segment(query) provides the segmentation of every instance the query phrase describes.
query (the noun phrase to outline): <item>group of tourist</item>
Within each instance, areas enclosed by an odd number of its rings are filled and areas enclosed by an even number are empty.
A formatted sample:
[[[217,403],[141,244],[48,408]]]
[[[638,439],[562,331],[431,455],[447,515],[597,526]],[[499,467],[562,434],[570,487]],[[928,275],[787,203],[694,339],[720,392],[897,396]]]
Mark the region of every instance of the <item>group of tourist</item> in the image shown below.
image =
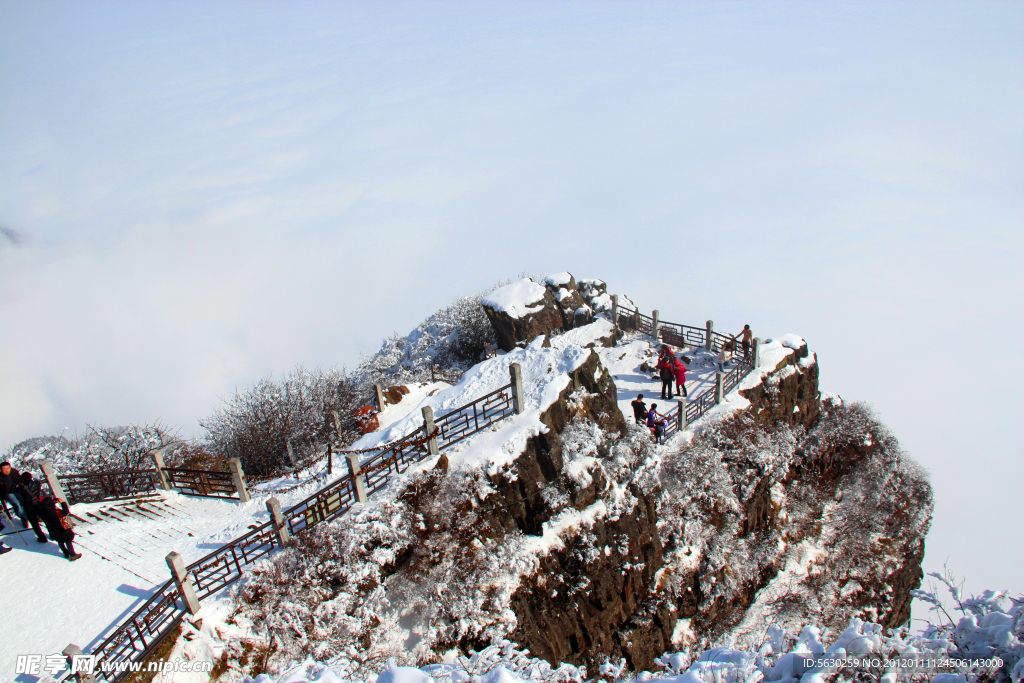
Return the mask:
[[[74,537],[69,508],[67,503],[43,492],[41,482],[34,479],[30,472],[20,473],[7,462],[2,462],[0,466],[0,504],[4,513],[0,520],[0,531],[5,527],[4,518],[14,526],[13,516],[19,517],[24,529],[31,526],[37,537],[38,543],[47,543],[49,539],[55,542],[69,561],[80,559],[81,554],[75,552],[72,542]],[[0,542],[0,555],[13,549]],[[40,525],[40,519],[45,526],[50,538],[44,534]]]
[[[686,380],[686,367],[669,345],[664,344],[660,346],[656,368],[662,384],[661,395],[662,400],[669,400],[673,398],[673,382],[675,385],[675,397],[687,397]],[[632,404],[636,424],[646,424],[651,430],[658,444],[663,443],[665,431],[667,427],[667,418],[657,411],[657,404],[652,403],[649,409],[643,401],[643,394],[639,394]],[[749,325],[745,325],[740,337],[745,360],[749,360],[752,339],[753,335]],[[734,352],[737,338],[733,337],[723,350],[723,356],[720,356],[720,362],[724,362],[724,351]]]

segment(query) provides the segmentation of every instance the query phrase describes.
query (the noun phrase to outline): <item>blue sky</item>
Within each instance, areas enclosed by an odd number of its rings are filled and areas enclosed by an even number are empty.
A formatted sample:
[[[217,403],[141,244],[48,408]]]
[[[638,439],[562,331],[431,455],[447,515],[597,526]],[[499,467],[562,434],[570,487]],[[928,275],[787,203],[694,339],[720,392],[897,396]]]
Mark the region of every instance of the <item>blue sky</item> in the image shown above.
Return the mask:
[[[1024,184],[1024,4],[1008,3],[7,3],[0,5],[0,223],[19,243],[0,238],[0,448],[39,434],[161,419],[191,436],[225,393],[298,364],[352,367],[388,333],[405,331],[451,300],[522,272],[572,271],[578,277],[598,277],[669,320],[735,329],[748,322],[761,337],[797,332],[820,354],[822,390],[871,403],[909,451],[932,472],[938,505],[924,569],[950,568],[968,577],[967,589],[1024,589],[1021,583],[1024,455],[1020,433]]]

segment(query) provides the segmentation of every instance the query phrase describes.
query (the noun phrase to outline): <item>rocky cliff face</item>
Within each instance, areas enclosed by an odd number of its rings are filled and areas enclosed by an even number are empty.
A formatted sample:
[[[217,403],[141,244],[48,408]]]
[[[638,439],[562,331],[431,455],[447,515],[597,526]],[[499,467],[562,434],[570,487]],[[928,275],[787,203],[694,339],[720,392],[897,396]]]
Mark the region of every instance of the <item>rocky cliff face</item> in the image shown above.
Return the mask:
[[[247,587],[248,614],[258,624],[272,614],[301,605],[304,614],[277,628],[282,659],[345,653],[364,662],[368,673],[390,656],[418,663],[434,661],[446,650],[480,648],[495,638],[510,638],[551,663],[585,664],[592,673],[602,661],[625,659],[634,671],[655,669],[654,659],[667,651],[706,646],[726,638],[757,642],[770,624],[795,628],[809,621],[839,628],[855,615],[894,627],[909,618],[910,590],[920,585],[924,540],[931,514],[931,492],[926,478],[866,409],[819,397],[817,359],[804,348],[782,358],[761,383],[743,390],[749,409],[707,426],[673,451],[655,449],[646,430],[623,422],[614,382],[593,351],[540,419],[546,430],[529,437],[521,454],[499,472],[431,470],[412,477],[395,500],[311,532]]]
[[[564,548],[544,556],[540,570],[525,580],[510,600],[518,622],[512,638],[552,663],[565,662],[593,666],[606,659],[624,658],[633,670],[654,670],[654,659],[666,651],[691,646],[708,646],[727,636],[748,640],[762,637],[769,624],[797,627],[809,621],[839,628],[855,615],[893,627],[909,619],[910,590],[920,585],[924,543],[931,511],[931,491],[924,476],[901,452],[894,438],[863,409],[819,400],[816,363],[805,347],[778,365],[762,384],[744,393],[753,403],[747,413],[721,424],[648,469],[637,472],[618,469],[607,443],[603,480],[620,481],[632,503],[620,506],[621,512],[566,540]]]

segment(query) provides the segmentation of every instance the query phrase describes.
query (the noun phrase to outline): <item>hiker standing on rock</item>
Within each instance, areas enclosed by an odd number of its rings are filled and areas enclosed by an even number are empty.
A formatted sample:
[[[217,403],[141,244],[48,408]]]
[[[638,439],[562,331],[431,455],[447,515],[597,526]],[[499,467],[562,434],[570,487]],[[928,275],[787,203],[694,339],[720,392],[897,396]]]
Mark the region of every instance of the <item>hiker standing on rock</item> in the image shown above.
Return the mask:
[[[70,561],[74,561],[82,557],[81,553],[76,553],[72,543],[75,535],[71,525],[69,505],[63,500],[59,500],[60,508],[57,507],[57,503],[52,496],[46,496],[35,506],[38,514],[45,524],[49,533],[50,539],[56,542],[66,558]]]

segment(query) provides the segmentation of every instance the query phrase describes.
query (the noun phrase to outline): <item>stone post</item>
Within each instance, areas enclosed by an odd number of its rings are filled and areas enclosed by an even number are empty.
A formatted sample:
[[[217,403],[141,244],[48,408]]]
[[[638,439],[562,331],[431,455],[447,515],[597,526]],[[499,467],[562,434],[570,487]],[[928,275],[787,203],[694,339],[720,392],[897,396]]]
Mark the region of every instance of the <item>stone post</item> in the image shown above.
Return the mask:
[[[382,388],[380,384],[374,384],[375,392],[378,405],[378,412],[383,413],[385,409],[386,404],[384,398],[384,393]]]
[[[427,405],[422,408],[422,413],[424,421],[424,430],[427,435],[431,435],[435,430],[434,414],[431,406]],[[428,451],[430,455],[438,455],[439,451],[437,437],[436,436],[430,436],[427,442]]]
[[[713,345],[713,321],[709,320],[706,323],[706,331],[705,350],[711,350]]]
[[[679,432],[681,432],[686,429],[687,425],[686,412],[686,398],[677,400],[678,411],[677,416],[677,428]]]
[[[276,537],[280,546],[284,548],[290,541],[290,533],[282,512],[281,505],[278,499],[271,498],[266,502],[266,506],[271,517],[271,523]]]
[[[720,371],[716,373],[715,386],[715,404],[722,404],[724,397],[724,373]]]
[[[357,502],[367,504],[368,499],[365,482],[360,469],[361,464],[358,453],[347,453],[347,458],[350,470],[353,480],[354,491]]]
[[[521,368],[520,364],[516,363],[510,364],[511,387],[513,402],[513,409],[515,414],[522,414],[524,409],[523,402],[523,388]]]
[[[611,296],[612,304],[612,323],[614,328],[617,329],[618,327],[618,310],[619,306],[618,301],[620,296],[616,294]]]
[[[151,453],[160,488],[166,491],[170,491],[171,487],[168,481],[163,458],[163,449],[159,449]]]
[[[655,309],[652,313],[652,335],[656,341],[659,340],[659,311]]]
[[[67,502],[67,497],[53,468],[52,462],[48,459],[44,459],[41,464],[42,471],[53,496],[57,499]]]
[[[248,492],[244,477],[244,473],[239,458],[229,458],[229,466],[232,473],[232,477],[235,488],[239,498],[239,503],[245,503],[250,501],[251,497]]]
[[[69,671],[75,676],[80,683],[95,683],[96,679],[94,674],[83,671],[76,671],[76,664],[81,665],[81,660],[76,658],[81,658],[83,654],[82,648],[74,644],[69,644],[61,653],[66,656]]]
[[[195,615],[200,609],[199,601],[196,595],[192,581],[185,568],[182,557],[179,553],[173,551],[166,556],[166,562],[171,572],[172,578],[177,586],[185,604],[186,609],[191,614]]]
[[[751,350],[751,364],[754,369],[758,369],[760,364],[760,359],[759,355],[760,347],[760,342],[759,338],[754,337],[752,341]]]

